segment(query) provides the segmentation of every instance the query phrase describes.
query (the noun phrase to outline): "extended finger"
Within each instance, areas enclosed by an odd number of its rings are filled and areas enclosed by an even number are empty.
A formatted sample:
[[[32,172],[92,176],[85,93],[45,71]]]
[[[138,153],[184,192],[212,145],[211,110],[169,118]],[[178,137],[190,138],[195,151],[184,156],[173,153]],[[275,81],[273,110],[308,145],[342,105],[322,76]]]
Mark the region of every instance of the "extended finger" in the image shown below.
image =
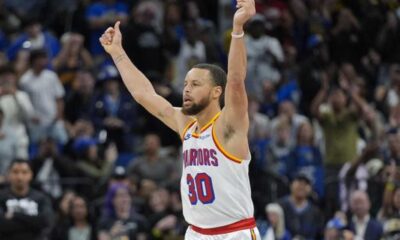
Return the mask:
[[[117,21],[114,26],[115,31],[120,32],[120,21]]]

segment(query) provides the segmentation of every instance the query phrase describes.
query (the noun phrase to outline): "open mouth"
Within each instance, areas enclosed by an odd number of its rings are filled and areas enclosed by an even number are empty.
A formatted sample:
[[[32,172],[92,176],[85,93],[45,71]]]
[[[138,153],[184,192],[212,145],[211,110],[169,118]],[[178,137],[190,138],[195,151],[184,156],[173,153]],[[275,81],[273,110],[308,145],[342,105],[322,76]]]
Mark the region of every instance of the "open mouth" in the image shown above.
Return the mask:
[[[192,99],[189,97],[184,97],[183,102],[183,103],[187,103],[192,102]]]

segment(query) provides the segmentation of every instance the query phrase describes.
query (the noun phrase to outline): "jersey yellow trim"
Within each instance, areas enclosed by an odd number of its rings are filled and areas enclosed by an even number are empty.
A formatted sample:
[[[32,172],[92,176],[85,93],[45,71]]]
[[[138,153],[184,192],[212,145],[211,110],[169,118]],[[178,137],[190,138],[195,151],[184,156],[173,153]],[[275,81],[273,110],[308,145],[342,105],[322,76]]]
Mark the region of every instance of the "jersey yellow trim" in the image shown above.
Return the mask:
[[[190,122],[189,122],[183,130],[181,137],[182,142],[183,141],[186,133],[191,126],[193,126],[193,124],[197,121],[194,119]]]
[[[256,235],[253,228],[252,230],[251,228],[250,233],[251,231],[251,236],[252,240],[256,240]]]
[[[200,132],[203,132],[214,123],[216,119],[220,116],[221,112],[218,112],[206,125],[201,128]]]
[[[224,156],[233,161],[240,164],[243,160],[234,156],[226,151],[222,146],[218,140],[214,129],[216,129],[213,126],[212,131],[212,137],[214,141],[214,142],[218,149]]]

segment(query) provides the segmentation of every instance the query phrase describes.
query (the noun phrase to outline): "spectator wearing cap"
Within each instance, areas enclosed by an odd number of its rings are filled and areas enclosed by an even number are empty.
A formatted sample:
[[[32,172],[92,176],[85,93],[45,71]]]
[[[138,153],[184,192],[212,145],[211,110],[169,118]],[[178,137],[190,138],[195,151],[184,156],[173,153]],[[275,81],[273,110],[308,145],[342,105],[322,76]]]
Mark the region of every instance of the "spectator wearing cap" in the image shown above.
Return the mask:
[[[356,239],[371,240],[380,240],[383,234],[383,228],[381,224],[376,220],[371,217],[369,213],[370,209],[370,201],[368,196],[366,192],[358,190],[351,195],[350,200],[351,214],[351,218],[349,222],[349,229],[353,231]]]
[[[21,89],[27,92],[32,102],[35,111],[34,122],[30,124],[30,137],[33,143],[37,143],[41,140],[49,136],[61,143],[66,143],[68,137],[65,130],[63,119],[64,104],[63,99],[65,92],[56,73],[46,68],[48,61],[48,56],[45,50],[36,50],[31,52],[30,59],[30,69],[20,78],[20,85]]]
[[[324,233],[324,240],[335,240],[340,239],[341,235],[342,235],[341,232],[346,226],[346,222],[345,222],[341,219],[337,217],[336,217],[332,219],[327,222]]]
[[[323,225],[322,225],[324,221],[319,209],[316,205],[308,199],[311,192],[311,182],[307,175],[303,174],[298,174],[294,179],[291,184],[291,191],[290,195],[285,197],[279,201],[279,203],[284,211],[285,219],[285,223],[287,228],[294,238],[300,238],[308,240],[317,239],[322,236]]]
[[[108,66],[108,70],[104,73],[103,80],[104,81],[103,90],[97,97],[92,108],[91,118],[95,125],[96,130],[106,130],[108,135],[107,141],[111,142],[115,142],[119,151],[132,151],[133,127],[135,125],[137,117],[136,114],[136,105],[128,94],[122,90],[116,74],[117,74],[114,66]]]
[[[30,51],[42,49],[46,52],[48,57],[52,59],[59,53],[60,49],[60,45],[58,39],[53,36],[52,34],[47,31],[44,31],[42,25],[38,20],[32,19],[26,19],[24,23],[24,32],[11,44],[7,50],[7,55],[9,60],[13,61],[16,59],[19,52],[24,49],[29,49]]]
[[[292,239],[291,235],[287,229],[286,230],[284,213],[280,205],[275,203],[271,203],[266,206],[265,210],[267,221],[258,221],[257,223],[262,239],[263,240],[270,240],[274,239],[279,240],[290,240]]]

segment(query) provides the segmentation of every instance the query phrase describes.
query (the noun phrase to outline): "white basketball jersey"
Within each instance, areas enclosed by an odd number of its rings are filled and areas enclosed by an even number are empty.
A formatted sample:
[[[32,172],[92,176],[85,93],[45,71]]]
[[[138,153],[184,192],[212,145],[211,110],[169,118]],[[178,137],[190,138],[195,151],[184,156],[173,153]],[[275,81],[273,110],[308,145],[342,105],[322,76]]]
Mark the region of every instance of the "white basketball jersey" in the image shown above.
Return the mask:
[[[199,135],[194,133],[198,122],[195,121],[188,125],[183,133],[183,171],[181,181],[181,192],[183,208],[183,213],[186,221],[192,225],[203,228],[213,228],[223,226],[245,219],[252,218],[254,209],[251,197],[251,192],[248,173],[249,160],[241,160],[231,155],[222,148],[217,139],[214,130],[214,123],[220,113],[218,113],[209,123],[202,128]]]

